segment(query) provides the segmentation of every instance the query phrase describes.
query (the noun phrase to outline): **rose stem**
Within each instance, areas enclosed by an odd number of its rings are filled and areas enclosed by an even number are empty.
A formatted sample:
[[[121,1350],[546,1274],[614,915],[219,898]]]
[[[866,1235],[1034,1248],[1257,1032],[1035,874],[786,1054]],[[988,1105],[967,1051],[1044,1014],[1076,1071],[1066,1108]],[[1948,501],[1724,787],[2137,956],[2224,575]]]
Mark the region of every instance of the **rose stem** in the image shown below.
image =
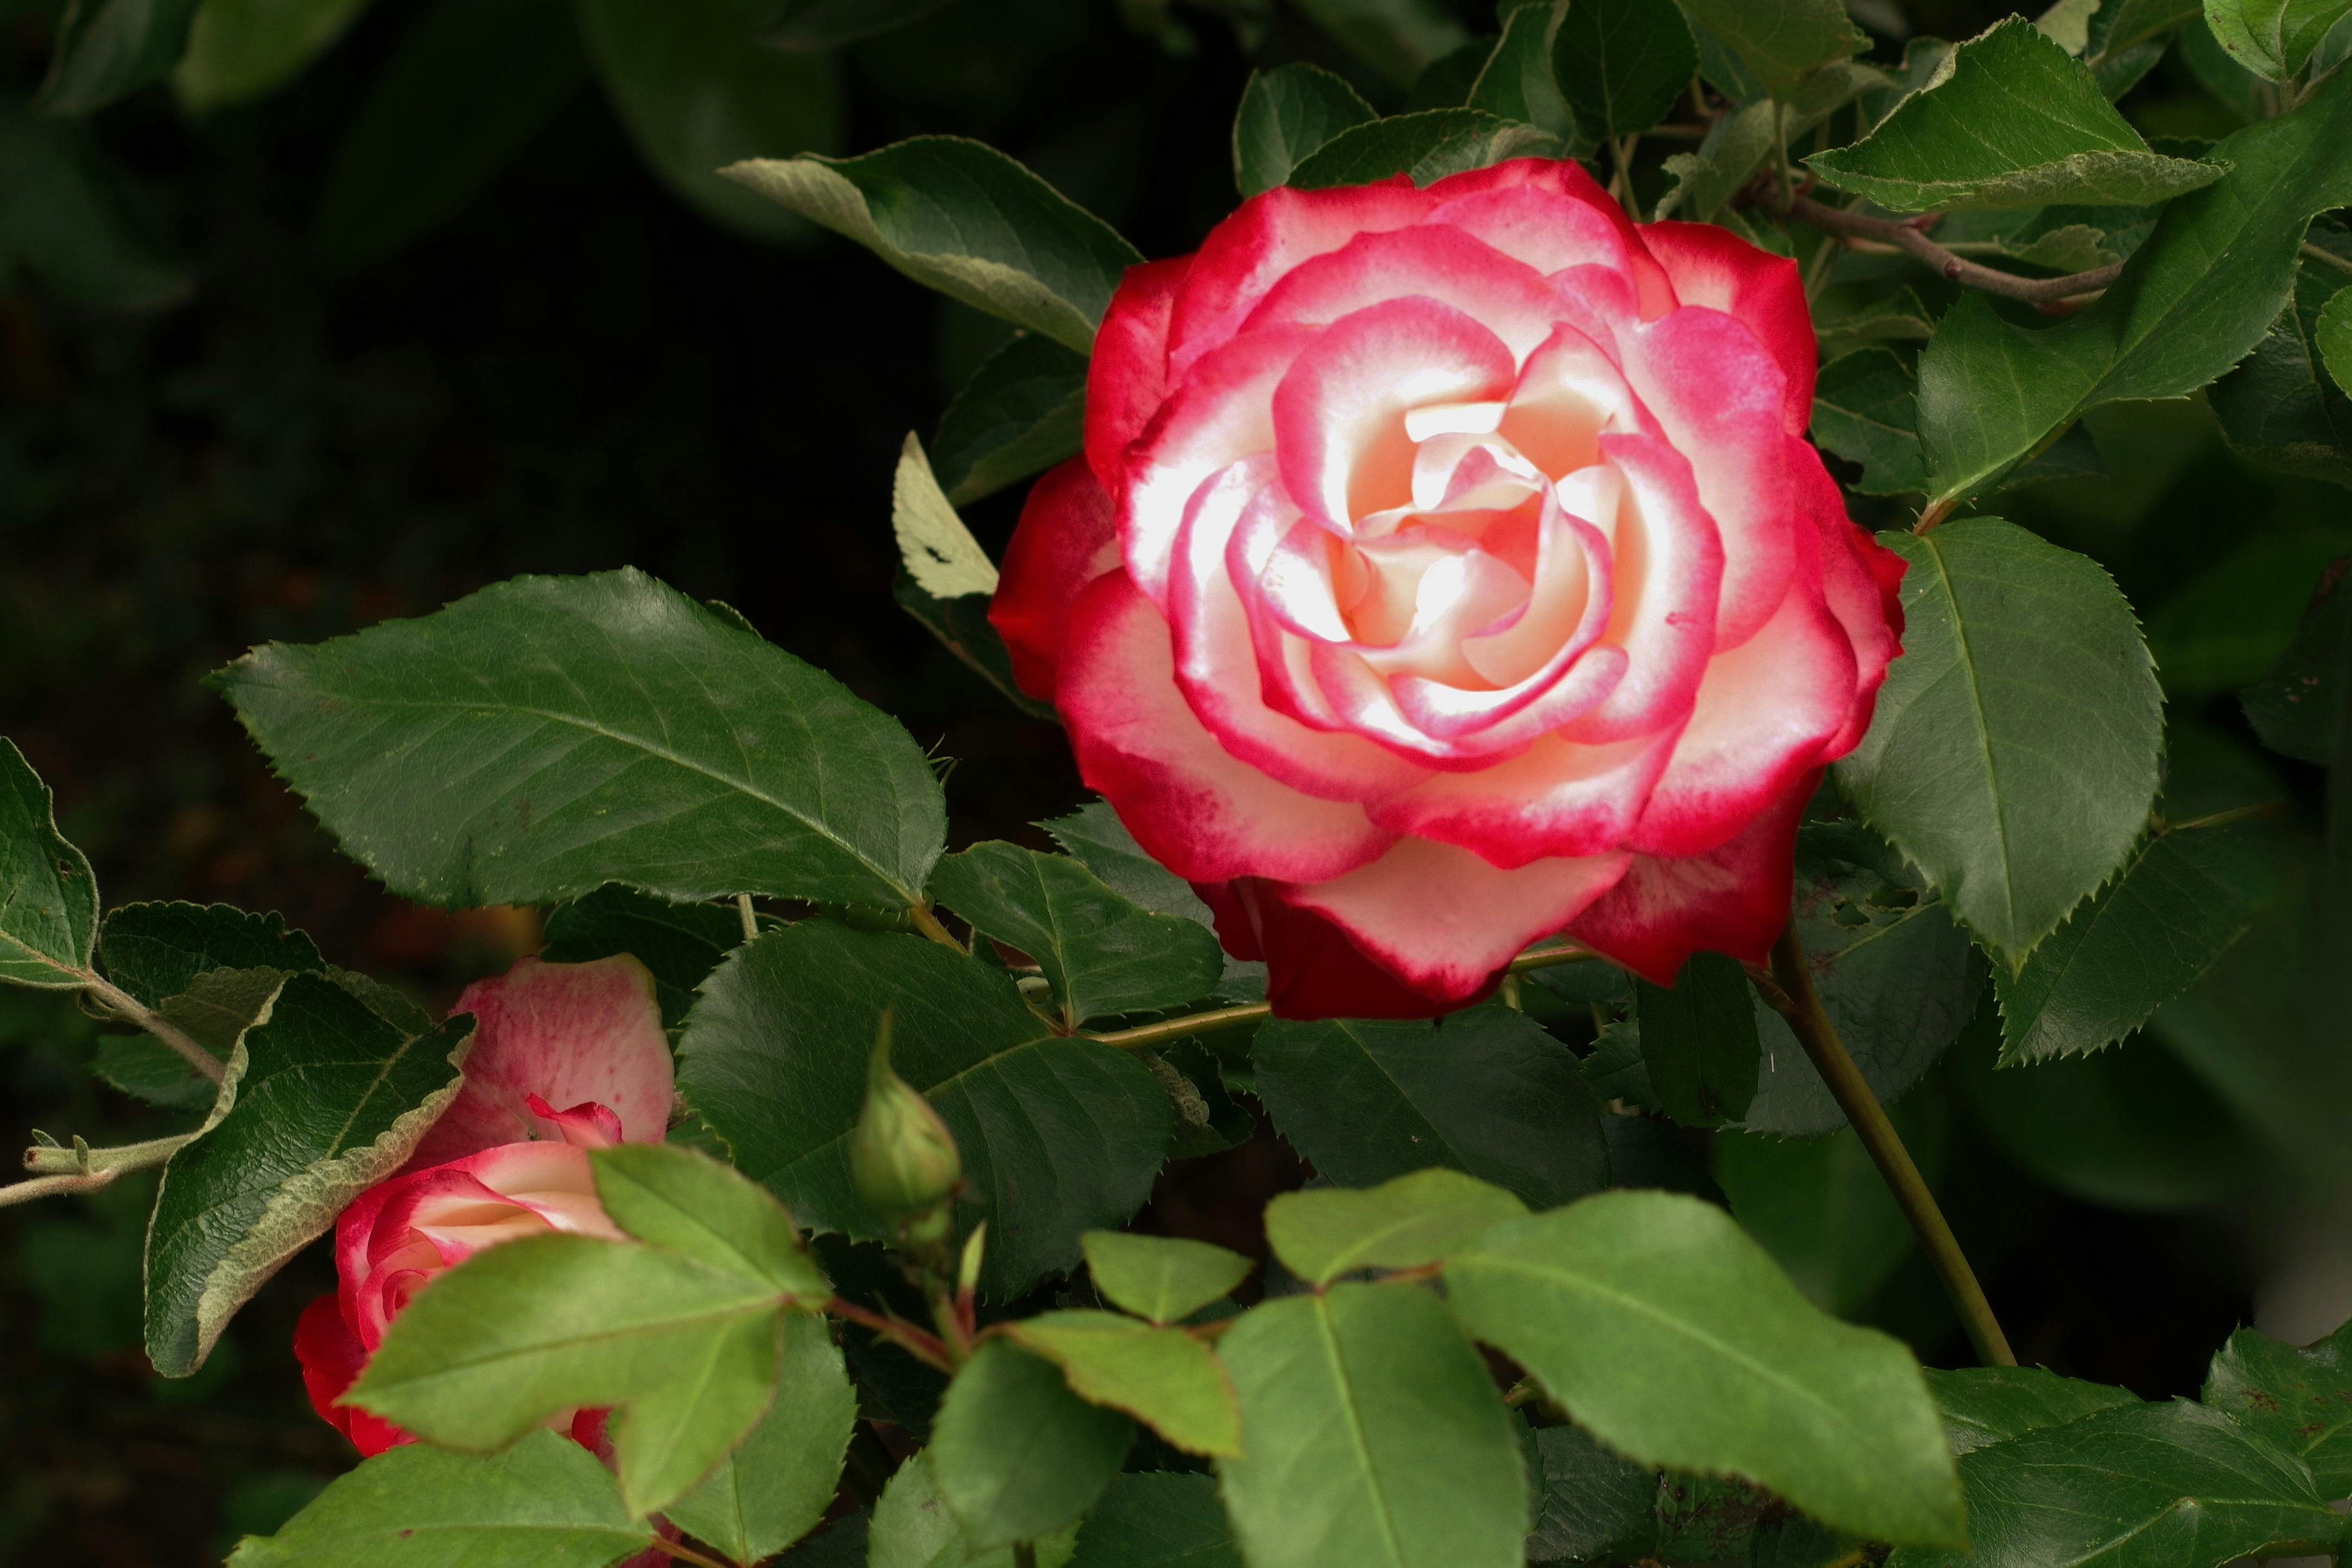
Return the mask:
[[[1980,1361],[1989,1365],[2014,1366],[2017,1361],[1972,1270],[1928,1187],[1880,1103],[1847,1051],[1822,1003],[1792,921],[1772,947],[1771,972],[1780,995],[1766,997],[1783,1015],[1878,1168],[1934,1267]]]
[[[727,1564],[683,1544],[656,1536],[651,1543],[654,1548],[672,1560],[695,1565],[698,1568],[727,1568]]]
[[[1893,246],[1931,267],[1946,279],[2056,311],[2072,308],[2080,297],[2095,293],[2112,285],[2122,269],[2121,264],[2056,277],[2027,278],[1971,262],[1931,240],[1924,230],[1934,217],[1902,220],[1880,217],[1829,206],[1803,195],[1783,191],[1778,198],[1781,214],[1847,241],[1864,240]]]
[[[1148,1047],[1212,1030],[1254,1022],[1271,1017],[1270,1004],[1262,1002],[1238,1005],[1161,1020],[1125,1030],[1076,1037],[1121,1048]],[[1507,968],[1509,976],[1566,963],[1596,959],[1598,955],[1567,943],[1520,954]]]
[[[749,942],[755,939],[759,934],[752,895],[747,892],[736,895],[736,904],[745,941]]]

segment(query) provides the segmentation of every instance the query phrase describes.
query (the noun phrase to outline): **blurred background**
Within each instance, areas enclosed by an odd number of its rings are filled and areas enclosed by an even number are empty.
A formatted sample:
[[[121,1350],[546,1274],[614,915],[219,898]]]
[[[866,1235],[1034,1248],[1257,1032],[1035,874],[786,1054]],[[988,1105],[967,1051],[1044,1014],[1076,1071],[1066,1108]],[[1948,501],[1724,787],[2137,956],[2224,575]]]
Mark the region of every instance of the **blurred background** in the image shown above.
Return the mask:
[[[894,607],[888,497],[895,455],[1010,329],[919,289],[854,247],[739,200],[697,172],[734,155],[861,151],[919,131],[972,134],[1013,152],[1156,256],[1189,248],[1234,203],[1228,128],[1250,68],[1307,57],[1344,72],[1385,110],[1407,103],[1415,71],[1495,29],[1493,6],[1238,0],[711,0],[634,7],[557,0],[394,0],[296,7],[322,19],[291,67],[204,55],[205,14],[272,0],[207,0],[194,67],[74,117],[29,112],[68,18],[61,0],[0,0],[0,727],[57,789],[63,829],[89,852],[110,903],[171,897],[281,910],[330,955],[440,1003],[537,946],[530,912],[442,913],[401,904],[367,882],[278,785],[201,677],[257,641],[311,641],[425,611],[506,576],[638,565],[694,594],[724,600],[952,758],[953,841],[1015,837],[1082,796],[1056,729],[1021,716]],[[2309,1117],[2239,1003],[2293,955],[2292,933],[2256,933],[2224,973],[2120,1051],[1996,1076],[1978,1030],[1899,1107],[2024,1359],[2156,1396],[2194,1393],[2210,1352],[2237,1322],[2341,1297],[2284,1176]],[[315,1248],[246,1312],[197,1379],[159,1380],[137,1347],[142,1178],[90,1197],[0,1211],[0,1561],[124,1565],[213,1563],[239,1532],[272,1529],[352,1457],[305,1406],[289,1344],[294,1315],[331,1274]],[[2200,401],[2112,408],[2091,422],[2107,472],[2014,491],[2000,509],[2106,564],[2145,619],[2173,701],[2171,812],[2276,800],[2284,833],[2316,820],[2317,774],[2254,748],[2233,695],[2269,665],[2352,529],[2344,489],[2240,462]],[[1813,1296],[1954,1364],[1966,1350],[1860,1150],[1841,1137],[1788,1144],[1727,1133],[1694,1151]],[[80,1071],[96,1031],[66,1000],[0,990],[0,1141],[41,1129],[123,1142],[173,1126]],[[1150,1222],[1218,1237],[1305,1169],[1262,1132],[1256,1145],[1172,1169]],[[2215,138],[2262,111],[2177,50],[2124,104],[2150,134]],[[723,33],[731,86],[617,76],[612,61],[667,47],[653,19]],[[2007,9],[1965,0],[1856,5],[1890,58],[1904,30],[1965,38]],[[1019,486],[967,509],[992,549],[1018,511]],[[1342,45],[1316,20],[1342,13],[1401,21]]]

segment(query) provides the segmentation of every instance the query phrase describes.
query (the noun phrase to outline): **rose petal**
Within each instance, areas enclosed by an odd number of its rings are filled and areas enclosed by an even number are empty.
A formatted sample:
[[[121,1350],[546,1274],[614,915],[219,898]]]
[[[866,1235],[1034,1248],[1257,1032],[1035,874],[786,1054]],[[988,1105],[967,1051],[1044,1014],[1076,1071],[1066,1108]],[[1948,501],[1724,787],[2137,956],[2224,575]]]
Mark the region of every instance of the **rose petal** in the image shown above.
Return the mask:
[[[1658,985],[1670,985],[1692,952],[1720,951],[1747,963],[1763,963],[1790,915],[1796,829],[1818,777],[1813,774],[1749,824],[1740,835],[1707,853],[1685,858],[1635,857],[1622,880],[1567,925],[1570,936]]]
[[[1817,342],[1797,263],[1765,252],[1717,225],[1666,221],[1640,225],[1642,243],[1669,277],[1680,303],[1724,311],[1739,319],[1775,359],[1785,376],[1781,404],[1783,427],[1789,434],[1801,435],[1810,423],[1818,355]]]
[[[1449,993],[1433,995],[1413,989],[1364,954],[1340,927],[1314,910],[1291,906],[1276,895],[1279,884],[1242,878],[1236,883],[1202,885],[1202,896],[1210,903],[1227,949],[1237,957],[1255,958],[1278,952],[1280,961],[1268,964],[1267,999],[1275,1016],[1286,1019],[1360,1018],[1436,1018],[1492,993],[1501,976],[1463,998]]]
[[[1540,859],[1602,854],[1621,847],[1640,820],[1652,788],[1672,753],[1673,734],[1669,733],[1604,745],[1573,745],[1548,736],[1536,739],[1522,754],[1477,771],[1441,772],[1408,792],[1367,807],[1374,821],[1401,834],[1437,840],[1471,851],[1496,868],[1514,869]]]
[[[1898,590],[1906,563],[1849,520],[1841,494],[1809,446],[1801,455],[1791,454],[1801,504],[1820,531],[1824,601],[1846,633],[1855,658],[1854,693],[1843,727],[1823,745],[1821,759],[1831,762],[1849,753],[1867,731],[1889,662],[1899,654],[1904,619]]]
[[[1182,256],[1129,267],[1107,309],[1094,341],[1088,367],[1085,407],[1085,460],[1102,485],[1118,484],[1128,451],[1168,395],[1167,340],[1175,295],[1191,267],[1192,256]]]
[[[1575,250],[1580,261],[1586,258],[1582,247],[1592,243],[1588,214],[1597,214],[1616,234],[1620,246],[1590,258],[1627,277],[1637,294],[1642,318],[1652,319],[1673,308],[1676,300],[1668,276],[1640,242],[1636,226],[1581,167],[1570,161],[1527,158],[1454,175],[1433,183],[1425,193],[1434,199],[1430,220],[1457,224],[1508,253],[1539,266],[1548,245]],[[1572,215],[1549,204],[1516,208],[1507,201],[1494,199],[1490,207],[1477,200],[1515,192],[1562,198],[1581,211]],[[1554,234],[1545,235],[1546,225],[1557,225]]]
[[[1118,549],[1112,501],[1084,459],[1072,459],[1048,471],[1033,485],[1004,556],[988,619],[1006,645],[1017,685],[1032,697],[1052,701],[1070,605],[1087,584],[1118,564]]]
[[[1555,297],[1544,271],[1517,261],[1459,228],[1425,224],[1407,228],[1359,235],[1338,249],[1308,260],[1280,279],[1247,319],[1244,331],[1280,323],[1327,325],[1354,312],[1405,298],[1426,298],[1466,314],[1502,340],[1516,360],[1528,354],[1553,330]]]

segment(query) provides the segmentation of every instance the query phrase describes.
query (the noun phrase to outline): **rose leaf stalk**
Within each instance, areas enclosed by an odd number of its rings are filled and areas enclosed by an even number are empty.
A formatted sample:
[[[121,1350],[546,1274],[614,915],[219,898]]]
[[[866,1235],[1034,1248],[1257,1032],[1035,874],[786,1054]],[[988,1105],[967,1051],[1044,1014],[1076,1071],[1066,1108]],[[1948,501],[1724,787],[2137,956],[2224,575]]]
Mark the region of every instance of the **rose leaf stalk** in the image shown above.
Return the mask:
[[[1843,1043],[1820,998],[1793,920],[1772,946],[1770,970],[1773,987],[1759,989],[1786,1019],[1883,1176],[1936,1271],[1979,1360],[1987,1365],[2012,1366],[2018,1364],[1980,1285],[1927,1185],[1876,1097]]]

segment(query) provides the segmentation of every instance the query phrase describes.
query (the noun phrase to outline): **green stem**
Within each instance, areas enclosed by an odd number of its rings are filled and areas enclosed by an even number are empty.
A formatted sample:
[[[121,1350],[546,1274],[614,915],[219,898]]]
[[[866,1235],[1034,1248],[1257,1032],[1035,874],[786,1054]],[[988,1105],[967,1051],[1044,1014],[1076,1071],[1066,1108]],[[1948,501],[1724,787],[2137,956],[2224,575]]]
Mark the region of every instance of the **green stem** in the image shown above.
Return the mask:
[[[756,938],[759,933],[751,894],[748,893],[736,894],[736,902],[745,942],[749,942]]]
[[[2017,1361],[1974,1273],[1927,1184],[1876,1097],[1845,1048],[1822,1003],[1792,921],[1771,949],[1771,972],[1781,997],[1767,998],[1782,1009],[1798,1039],[1877,1167],[1928,1257],[1980,1361],[1989,1365],[2014,1366]]]
[[[933,941],[948,946],[961,953],[970,951],[941,923],[928,904],[918,903],[910,907],[909,915],[917,932]]]

